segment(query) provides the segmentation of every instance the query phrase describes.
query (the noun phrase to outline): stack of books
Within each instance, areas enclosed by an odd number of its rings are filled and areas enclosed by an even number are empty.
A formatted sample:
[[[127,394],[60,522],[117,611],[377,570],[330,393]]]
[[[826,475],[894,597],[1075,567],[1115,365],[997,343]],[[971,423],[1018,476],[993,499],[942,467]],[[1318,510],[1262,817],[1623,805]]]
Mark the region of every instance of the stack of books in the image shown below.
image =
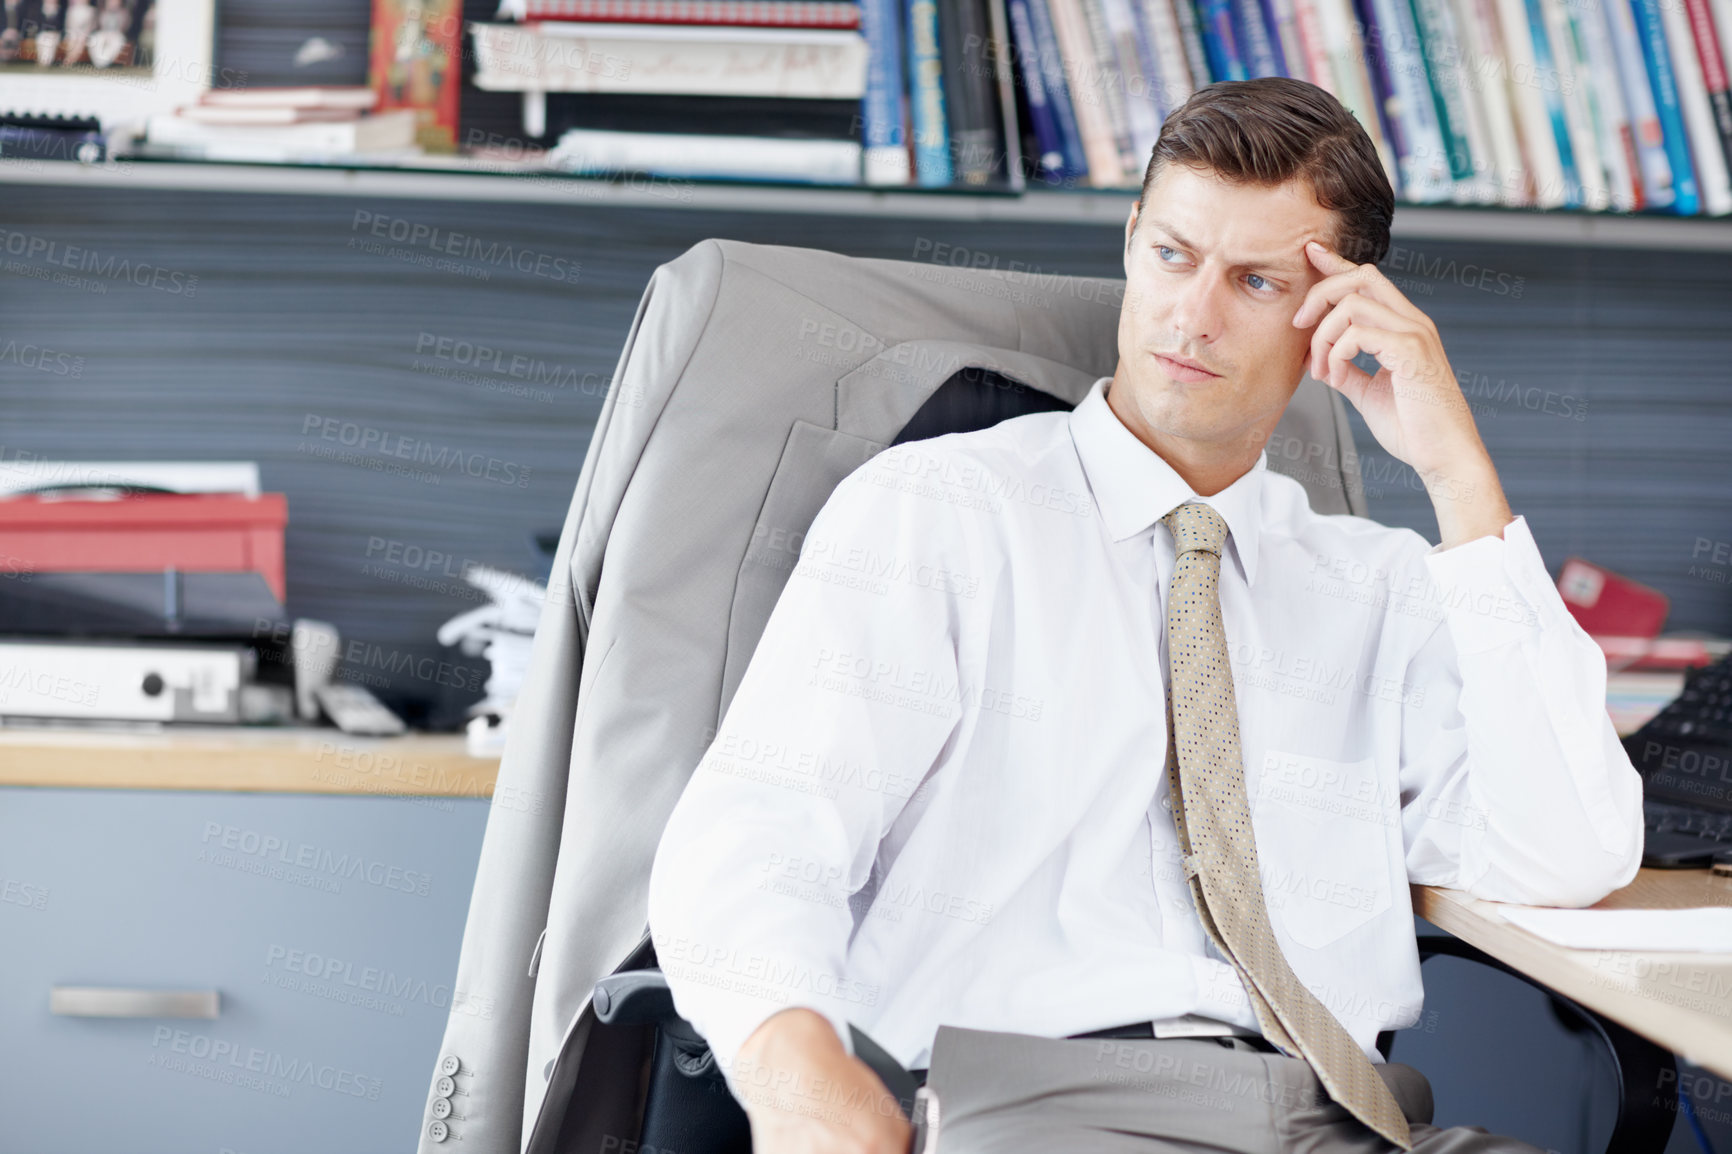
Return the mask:
[[[505,0],[499,22],[471,24],[477,89],[531,94],[569,93],[595,97],[567,105],[558,145],[549,155],[550,163],[573,172],[644,172],[665,176],[855,184],[860,181],[861,149],[854,121],[866,89],[867,43],[860,29],[860,7],[851,0]]]
[[[1031,142],[1030,176],[1036,183],[1124,187],[1139,184],[1160,124],[1193,90],[1210,81],[1279,75],[1311,81],[1338,97],[1371,135],[1399,197],[1409,203],[1452,203],[1720,215],[1732,212],[1732,0],[1008,0],[1018,92]],[[911,13],[926,0],[905,0]]]
[[[375,160],[416,156],[416,112],[408,108],[368,115],[377,102],[373,90],[365,86],[217,89],[206,92],[199,102],[172,113],[149,117],[144,137],[149,151],[193,159],[265,162],[327,162],[350,158]]]

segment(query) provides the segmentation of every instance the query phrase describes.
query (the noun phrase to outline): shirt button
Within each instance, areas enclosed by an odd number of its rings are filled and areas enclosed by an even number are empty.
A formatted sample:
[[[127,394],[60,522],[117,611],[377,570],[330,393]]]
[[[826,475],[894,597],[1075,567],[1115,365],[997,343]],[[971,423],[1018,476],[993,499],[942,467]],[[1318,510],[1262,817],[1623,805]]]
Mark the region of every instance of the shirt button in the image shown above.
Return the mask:
[[[452,1111],[452,1106],[450,1100],[444,1097],[434,1099],[431,1110],[433,1117],[440,1120],[448,1118]]]
[[[447,1053],[440,1060],[438,1069],[442,1075],[453,1076],[460,1070],[461,1064],[456,1055]]]
[[[454,1093],[455,1087],[454,1080],[449,1076],[442,1076],[437,1079],[435,1085],[436,1093],[439,1097],[448,1098]]]
[[[430,1123],[428,1127],[428,1136],[436,1143],[443,1143],[449,1137],[449,1128],[446,1122],[437,1120]]]

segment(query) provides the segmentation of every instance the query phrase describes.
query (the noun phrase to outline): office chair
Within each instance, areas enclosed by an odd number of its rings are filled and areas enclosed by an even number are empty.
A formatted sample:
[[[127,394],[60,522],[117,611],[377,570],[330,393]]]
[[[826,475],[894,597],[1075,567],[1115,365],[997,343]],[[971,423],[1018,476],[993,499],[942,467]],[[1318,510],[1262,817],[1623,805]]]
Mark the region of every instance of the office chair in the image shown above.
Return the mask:
[[[843,477],[891,444],[987,427],[1023,413],[1071,409],[1115,364],[1123,282],[849,257],[811,250],[709,239],[657,269],[642,297],[590,444],[559,545],[523,691],[512,714],[462,947],[451,1012],[422,1127],[421,1154],[436,1154],[455,1136],[466,1154],[700,1154],[750,1150],[747,1125],[700,1036],[676,1014],[645,926],[649,867],[670,810],[714,736],[817,512]],[[1268,444],[1269,467],[1298,479],[1318,512],[1366,514],[1344,402],[1319,381],[1305,379]],[[911,1112],[919,1087],[858,1030],[855,1047]]]

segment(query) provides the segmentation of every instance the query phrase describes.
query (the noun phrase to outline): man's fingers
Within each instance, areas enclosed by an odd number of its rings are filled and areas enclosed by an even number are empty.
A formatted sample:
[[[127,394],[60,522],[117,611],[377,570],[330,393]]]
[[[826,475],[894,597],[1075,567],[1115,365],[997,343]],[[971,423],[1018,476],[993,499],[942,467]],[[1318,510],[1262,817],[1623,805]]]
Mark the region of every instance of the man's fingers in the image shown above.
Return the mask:
[[[1352,270],[1358,266],[1320,241],[1313,240],[1308,242],[1305,247],[1307,257],[1315,266],[1327,276]]]
[[[1310,289],[1293,319],[1293,326],[1303,328],[1315,323],[1334,305],[1351,293],[1357,292],[1381,303],[1418,325],[1431,326],[1431,320],[1410,301],[1372,264],[1355,264],[1326,249],[1319,252],[1315,241],[1305,247],[1314,266],[1329,274]]]
[[[1310,346],[1312,375],[1321,378],[1320,368],[1331,346],[1351,323],[1377,327],[1390,332],[1415,331],[1413,322],[1382,303],[1354,292],[1342,299],[1318,325],[1313,334]]]
[[[1351,362],[1361,351],[1373,351],[1371,347],[1381,345],[1380,333],[1351,324],[1330,349],[1325,366],[1325,375],[1321,378],[1331,387],[1342,393],[1357,408],[1361,408],[1367,392],[1373,382],[1372,376]]]

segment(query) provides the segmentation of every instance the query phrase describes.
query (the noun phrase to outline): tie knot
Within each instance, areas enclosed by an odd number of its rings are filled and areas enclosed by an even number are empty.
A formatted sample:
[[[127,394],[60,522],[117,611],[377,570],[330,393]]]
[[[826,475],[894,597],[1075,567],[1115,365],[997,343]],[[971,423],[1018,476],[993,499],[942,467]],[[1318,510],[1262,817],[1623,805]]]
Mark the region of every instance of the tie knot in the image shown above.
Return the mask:
[[[1228,534],[1227,526],[1222,517],[1209,504],[1191,501],[1176,508],[1162,518],[1174,536],[1178,554],[1194,551],[1205,551],[1219,556]]]

